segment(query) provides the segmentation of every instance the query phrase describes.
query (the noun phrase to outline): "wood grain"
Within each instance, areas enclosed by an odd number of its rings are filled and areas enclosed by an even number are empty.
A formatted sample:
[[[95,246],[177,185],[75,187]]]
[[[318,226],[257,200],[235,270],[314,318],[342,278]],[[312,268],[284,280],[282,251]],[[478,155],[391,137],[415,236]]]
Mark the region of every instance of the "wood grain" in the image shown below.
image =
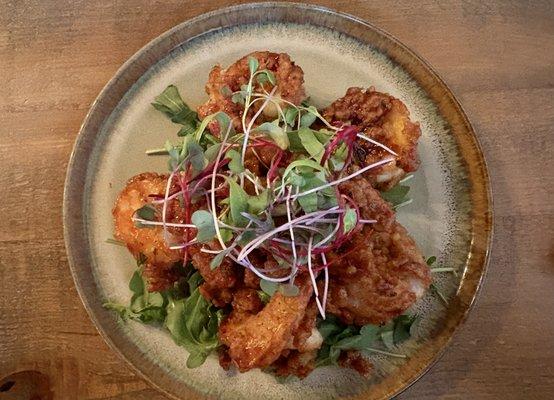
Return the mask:
[[[429,61],[452,88],[473,122],[487,159],[493,184],[495,221],[495,236],[488,276],[475,309],[450,348],[429,373],[399,398],[406,399],[554,399],[554,295],[554,206],[551,189],[554,184],[554,3],[455,1],[392,2],[329,0],[318,3],[357,15],[390,32]],[[61,204],[66,165],[77,131],[91,102],[121,64],[147,42],[178,23],[199,14],[234,2],[215,0],[196,2],[168,1],[8,1],[0,0],[0,190],[2,197],[0,229],[0,379],[18,371],[38,371],[46,376],[50,389],[41,398],[68,399],[165,399],[139,378],[108,349],[89,320],[73,286],[63,246]],[[30,398],[16,396],[16,385],[8,392],[0,392],[0,399]]]

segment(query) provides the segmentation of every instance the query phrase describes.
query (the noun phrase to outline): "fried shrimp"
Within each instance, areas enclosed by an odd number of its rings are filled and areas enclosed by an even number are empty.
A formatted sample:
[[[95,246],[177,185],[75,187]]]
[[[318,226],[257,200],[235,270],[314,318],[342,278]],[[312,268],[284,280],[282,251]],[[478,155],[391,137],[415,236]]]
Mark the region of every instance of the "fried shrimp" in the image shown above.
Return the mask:
[[[264,368],[276,361],[284,350],[293,347],[293,334],[301,323],[306,313],[306,309],[312,294],[313,289],[306,276],[299,276],[295,282],[300,288],[300,293],[296,296],[287,297],[280,293],[276,293],[262,310],[256,313],[233,310],[228,318],[221,323],[219,330],[219,338],[222,344],[228,347],[228,355],[242,373],[254,368]]]
[[[361,134],[384,145],[396,153],[395,161],[370,171],[365,174],[375,188],[386,190],[391,188],[399,182],[405,174],[417,170],[419,163],[417,155],[417,143],[421,133],[419,124],[413,122],[409,119],[410,114],[403,102],[387,94],[375,91],[372,87],[366,90],[357,87],[353,87],[348,89],[344,97],[340,98],[324,109],[323,116],[330,122],[343,122],[357,126]],[[356,157],[363,165],[369,165],[391,154],[386,150],[360,137],[357,141]]]
[[[206,91],[209,97],[207,102],[198,107],[197,111],[200,118],[202,119],[209,115],[219,111],[225,112],[232,118],[235,129],[242,131],[241,120],[244,110],[244,105],[239,102],[232,101],[232,93],[240,91],[242,85],[248,84],[250,73],[248,59],[252,57],[258,60],[259,66],[258,70],[269,70],[274,74],[276,81],[276,90],[273,96],[279,104],[282,99],[297,105],[305,98],[303,70],[293,62],[288,54],[282,53],[274,53],[266,51],[258,51],[250,54],[240,59],[226,69],[218,65],[214,66],[211,71],[206,86]],[[260,123],[277,117],[277,109],[271,105],[264,109],[263,115],[256,120],[256,126]],[[274,88],[270,82],[260,83],[254,81],[254,89],[259,92],[265,91],[269,93]],[[260,106],[257,102],[249,111],[246,117],[248,123]]]
[[[180,250],[170,250],[165,240],[162,227],[158,226],[145,228],[137,226],[133,219],[136,211],[151,201],[150,195],[163,195],[167,184],[168,176],[154,173],[142,173],[130,179],[119,195],[112,211],[115,228],[114,234],[116,239],[123,242],[136,259],[141,256],[145,258],[145,270],[151,290],[161,290],[178,278],[172,266],[177,262],[182,258]],[[172,213],[172,219],[177,220],[176,216]],[[178,233],[174,229],[172,234]]]
[[[404,228],[396,221],[394,213],[387,202],[382,199],[377,191],[364,179],[358,178],[341,185],[341,190],[349,195],[359,205],[362,218],[377,220],[375,224],[366,225],[363,230],[355,235],[347,245],[329,256],[330,272],[328,307],[329,312],[339,317],[344,323],[359,325],[384,323],[401,314],[421,296],[431,283],[430,271],[415,243]]]

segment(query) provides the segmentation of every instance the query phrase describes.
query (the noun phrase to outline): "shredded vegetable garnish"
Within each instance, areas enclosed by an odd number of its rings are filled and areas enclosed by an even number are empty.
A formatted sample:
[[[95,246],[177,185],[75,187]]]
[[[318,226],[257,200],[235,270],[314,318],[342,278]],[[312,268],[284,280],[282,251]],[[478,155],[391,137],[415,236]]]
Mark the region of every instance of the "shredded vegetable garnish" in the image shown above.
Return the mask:
[[[299,271],[305,271],[309,274],[319,314],[324,318],[329,288],[329,274],[326,254],[336,249],[364,226],[377,221],[361,218],[358,207],[352,199],[341,192],[341,184],[394,161],[397,154],[387,146],[359,132],[356,126],[328,122],[314,106],[297,105],[280,97],[278,82],[270,71],[258,69],[258,62],[252,57],[249,61],[250,76],[247,84],[232,95],[233,101],[244,105],[240,122],[243,132],[235,133],[231,117],[221,111],[193,124],[188,113],[182,143],[148,151],[149,155],[169,154],[172,167],[163,197],[152,197],[151,205],[162,205],[161,220],[151,220],[135,216],[134,221],[144,227],[161,226],[169,249],[183,249],[185,263],[188,256],[187,248],[192,245],[216,240],[219,248],[201,248],[202,252],[213,255],[212,268],[216,268],[225,257],[248,269],[265,281],[289,286],[283,292],[288,294]],[[384,150],[390,155],[369,165],[355,165],[353,154],[355,145],[360,139]],[[279,268],[262,268],[248,258],[255,252],[263,251],[274,259]],[[170,222],[167,209],[177,201],[184,216],[183,222]],[[174,230],[182,230],[182,243],[175,243]],[[276,119],[269,121],[266,112],[270,107],[275,110]],[[323,283],[321,291],[316,283],[321,273]],[[324,126],[318,130],[312,126]],[[249,161],[250,152],[254,159]]]

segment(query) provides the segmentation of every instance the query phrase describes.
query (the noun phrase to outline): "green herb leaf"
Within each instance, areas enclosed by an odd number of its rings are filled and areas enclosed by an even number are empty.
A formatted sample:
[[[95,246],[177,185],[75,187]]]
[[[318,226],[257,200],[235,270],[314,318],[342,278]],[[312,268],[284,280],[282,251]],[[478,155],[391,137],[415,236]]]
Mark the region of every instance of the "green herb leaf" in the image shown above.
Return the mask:
[[[281,149],[286,150],[289,146],[289,141],[288,136],[282,128],[276,124],[271,122],[266,122],[259,125],[255,130],[268,133],[271,138]]]
[[[220,90],[219,89],[221,95],[225,97],[228,97],[232,95],[232,92],[229,86],[227,85],[225,85],[221,87]]]
[[[152,221],[155,219],[155,215],[156,211],[155,208],[148,204],[147,204],[135,211],[135,214],[140,218],[145,220]]]
[[[257,292],[258,296],[264,305],[270,302],[271,296],[264,292],[265,291],[260,290],[258,291]]]
[[[269,281],[262,279],[260,281],[260,286],[261,290],[269,296],[272,297],[277,290],[278,288],[278,283]]]
[[[214,162],[217,157],[218,154],[221,147],[221,143],[217,143],[208,147],[204,153],[205,158],[207,159],[208,163]]]
[[[236,104],[239,104],[244,105],[245,103],[245,95],[242,91],[240,92],[234,93],[231,98],[232,102]]]
[[[436,256],[432,256],[428,258],[426,262],[428,266],[432,266],[436,261],[437,260]]]
[[[313,106],[309,106],[307,110],[305,110],[300,119],[300,126],[303,127],[308,127],[312,125],[315,121],[317,118],[318,113],[317,109]]]
[[[406,202],[408,199],[407,195],[411,187],[400,184],[398,184],[386,192],[381,192],[382,198],[389,202],[394,207]]]
[[[257,59],[253,57],[248,57],[248,64],[250,72],[250,74],[254,74],[257,70],[259,66],[259,63]]]
[[[313,158],[319,163],[325,151],[325,149],[323,145],[316,137],[313,130],[303,127],[298,131],[298,135],[303,146],[308,154]]]
[[[220,111],[221,112],[216,113],[214,118],[218,122],[220,129],[221,135],[224,135],[226,131],[230,128],[230,136],[234,135],[235,131],[232,124],[232,121],[229,115],[224,112]]]
[[[231,252],[233,248],[230,247],[224,250],[223,250],[216,255],[215,255],[213,259],[211,260],[210,265],[211,270],[213,270],[217,268],[222,262],[225,257]]]
[[[207,160],[204,154],[204,152],[201,146],[193,140],[189,140],[186,144],[187,154],[187,158],[191,165],[193,169],[194,175],[200,173],[207,165]],[[187,136],[189,137],[192,139],[192,136]]]
[[[411,336],[412,326],[418,321],[418,317],[415,315],[401,315],[395,319],[394,323],[393,340],[396,345],[410,338]]]
[[[287,107],[285,111],[284,112],[285,118],[285,122],[290,126],[294,128],[297,117],[298,117],[299,109],[291,106],[292,107]]]
[[[241,154],[237,151],[233,149],[231,149],[226,152],[226,157],[231,159],[228,165],[230,171],[234,172],[236,174],[242,173],[244,170],[244,166],[242,165],[241,158]]]
[[[196,227],[198,231],[196,238],[200,243],[204,243],[210,241],[216,234],[213,218],[212,214],[207,211],[203,210],[198,210],[193,213],[191,218],[192,222]]]
[[[385,329],[381,331],[380,337],[383,343],[387,349],[392,350],[396,347],[395,346],[392,327],[391,328]],[[394,324],[389,324],[392,325]]]
[[[174,85],[170,85],[159,95],[157,96],[152,104],[153,107],[167,115],[173,122],[183,125],[183,127],[179,132],[179,136],[184,136],[193,133],[198,125],[198,120],[196,112],[192,111],[183,101],[178,90]]]
[[[265,210],[266,210],[269,205],[269,189],[264,189],[259,195],[249,196],[247,201],[248,205],[248,212],[252,214],[256,215]]]
[[[347,208],[343,218],[343,229],[344,233],[348,233],[349,232],[356,226],[357,220],[357,215],[355,210],[351,208]]]
[[[227,179],[230,187],[230,191],[229,202],[231,219],[235,226],[239,226],[242,227],[246,226],[248,222],[247,218],[241,214],[248,211],[248,196],[244,189],[238,185],[235,181],[231,179]]]
[[[276,83],[276,79],[275,76],[272,71],[268,70],[261,70],[263,71],[259,71],[256,77],[258,83],[263,85],[264,83],[268,82],[273,85],[277,84]]]

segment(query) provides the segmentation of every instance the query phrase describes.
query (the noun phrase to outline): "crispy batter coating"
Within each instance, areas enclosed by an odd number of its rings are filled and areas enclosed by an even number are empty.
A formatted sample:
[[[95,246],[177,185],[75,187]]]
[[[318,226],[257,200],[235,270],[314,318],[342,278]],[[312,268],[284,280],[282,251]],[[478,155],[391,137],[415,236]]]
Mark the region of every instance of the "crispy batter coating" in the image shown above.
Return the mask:
[[[339,360],[339,365],[345,368],[349,368],[354,370],[364,377],[369,378],[373,371],[373,367],[372,363],[368,360],[364,358],[360,352],[355,350],[348,350],[341,353]]]
[[[330,122],[340,121],[356,125],[364,135],[381,143],[390,148],[398,154],[394,161],[378,168],[371,170],[364,174],[374,187],[384,190],[391,189],[406,173],[416,171],[420,163],[417,156],[417,142],[421,134],[419,123],[414,123],[409,119],[410,114],[403,102],[387,94],[375,91],[372,87],[366,90],[356,87],[347,89],[345,96],[335,101],[323,111],[323,116]],[[391,155],[387,151],[362,139],[357,140],[358,145],[356,153],[357,159],[364,165],[368,165]]]
[[[254,368],[263,368],[267,367],[277,360],[283,351],[292,347],[293,333],[303,320],[313,289],[307,277],[299,276],[295,282],[300,288],[299,296],[287,297],[278,292],[273,296],[268,304],[259,313],[241,312],[235,309],[231,312],[230,316],[221,323],[219,330],[219,338],[222,344],[228,347],[228,354],[241,373]]]
[[[319,349],[323,342],[323,338],[316,327],[316,319],[318,312],[315,302],[312,298],[309,304],[305,314],[297,329],[294,331],[292,340],[293,350],[284,350],[280,358],[271,365],[275,368],[275,374],[279,376],[285,376],[294,375],[304,379],[315,367],[315,361]]]
[[[337,316],[345,323],[359,325],[384,323],[401,314],[421,296],[431,283],[430,271],[415,243],[402,226],[396,222],[394,214],[388,203],[383,200],[375,189],[363,177],[341,184],[341,191],[349,194],[359,206],[363,218],[378,220],[375,224],[365,225],[362,231],[354,235],[350,242],[328,257],[331,264],[329,268],[330,276],[328,304],[328,311]]]
[[[173,267],[181,258],[181,252],[177,250],[170,250],[165,242],[162,227],[141,228],[137,227],[132,219],[135,212],[150,201],[149,195],[160,195],[165,192],[168,176],[154,173],[142,173],[130,179],[119,195],[112,211],[115,228],[114,237],[124,243],[136,259],[141,253],[146,259],[144,270],[150,285],[150,290],[160,290],[166,287],[177,279],[177,274]],[[178,217],[174,212],[170,212],[172,221],[177,221]],[[173,230],[172,234],[178,234],[177,230]]]
[[[209,76],[205,89],[210,99],[196,110],[201,119],[218,111],[223,111],[231,117],[236,130],[242,131],[241,120],[244,106],[233,102],[231,92],[241,91],[241,86],[248,83],[250,75],[248,64],[248,57],[255,57],[259,63],[259,70],[267,69],[275,74],[277,89],[274,95],[297,105],[305,98],[303,72],[291,59],[289,55],[284,53],[274,53],[267,51],[257,51],[243,57],[225,69],[218,65],[214,66]],[[274,119],[277,115],[277,110],[273,107],[268,107],[256,122],[260,123],[265,120]],[[257,102],[251,109],[247,117],[247,123],[259,108],[260,102]],[[270,92],[274,86],[267,81],[262,88]],[[256,80],[254,88],[258,92],[263,91],[261,86]]]
[[[190,251],[193,266],[199,271],[205,281],[200,287],[201,294],[208,300],[218,307],[222,307],[232,302],[234,292],[241,284],[242,280],[241,271],[243,267],[237,265],[227,258],[224,258],[221,264],[216,268],[212,270],[210,264],[214,256],[200,251],[201,246],[191,246]],[[212,249],[221,249],[215,241],[205,246]]]

